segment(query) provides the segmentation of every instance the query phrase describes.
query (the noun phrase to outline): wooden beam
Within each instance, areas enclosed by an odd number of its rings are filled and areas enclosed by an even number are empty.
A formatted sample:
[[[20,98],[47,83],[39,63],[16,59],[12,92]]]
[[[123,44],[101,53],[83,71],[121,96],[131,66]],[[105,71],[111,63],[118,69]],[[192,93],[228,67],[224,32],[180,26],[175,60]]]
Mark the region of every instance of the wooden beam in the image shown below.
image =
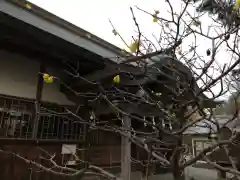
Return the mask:
[[[121,145],[121,178],[124,180],[130,180],[131,178],[131,158],[130,160],[131,154],[131,143],[128,137],[124,136],[122,136]],[[129,116],[124,116],[123,119],[123,129],[125,129],[127,134],[130,136],[131,134],[130,130],[131,128],[131,120]]]

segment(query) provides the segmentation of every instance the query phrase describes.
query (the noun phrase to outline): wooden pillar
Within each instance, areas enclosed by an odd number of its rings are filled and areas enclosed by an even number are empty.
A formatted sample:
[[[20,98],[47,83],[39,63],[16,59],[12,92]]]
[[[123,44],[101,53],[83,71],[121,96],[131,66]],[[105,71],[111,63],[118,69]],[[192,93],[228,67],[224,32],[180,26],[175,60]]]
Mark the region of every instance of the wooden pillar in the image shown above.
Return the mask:
[[[122,136],[121,139],[121,179],[124,180],[130,180],[131,176],[131,158],[130,160],[131,154],[131,142],[128,137],[124,136]],[[131,120],[129,116],[123,116],[123,128],[127,130],[131,130]],[[130,135],[131,135],[130,131],[126,131],[127,134]]]
[[[226,178],[226,172],[222,171],[219,170],[218,173],[218,180],[225,180]]]
[[[43,84],[43,80],[42,73],[44,73],[46,69],[45,68],[45,67],[42,62],[40,66],[40,68],[39,75],[38,73],[37,80],[37,84],[36,95],[34,111],[33,122],[33,132],[32,137],[33,139],[37,138],[37,134],[39,121],[40,102],[42,97]]]
[[[89,132],[89,125],[87,124],[82,124],[81,127],[83,130],[83,144],[81,144],[81,148],[84,150],[81,153],[81,157],[84,162],[90,162],[90,144],[89,139],[92,139],[88,137],[90,136]],[[90,114],[89,112],[91,108],[89,105],[87,100],[84,101],[84,106],[79,109],[76,111],[77,115],[88,121],[90,120]],[[84,167],[86,168],[88,167],[88,163],[84,163]]]
[[[89,162],[90,158],[89,157],[89,152],[88,152],[90,149],[89,150],[90,146],[90,145],[88,141],[88,133],[89,125],[85,124],[83,125],[84,133],[84,138],[83,136],[84,143],[82,148],[83,148],[82,156],[82,160],[86,162]],[[85,166],[87,169],[88,165],[89,164],[84,164],[84,168]]]

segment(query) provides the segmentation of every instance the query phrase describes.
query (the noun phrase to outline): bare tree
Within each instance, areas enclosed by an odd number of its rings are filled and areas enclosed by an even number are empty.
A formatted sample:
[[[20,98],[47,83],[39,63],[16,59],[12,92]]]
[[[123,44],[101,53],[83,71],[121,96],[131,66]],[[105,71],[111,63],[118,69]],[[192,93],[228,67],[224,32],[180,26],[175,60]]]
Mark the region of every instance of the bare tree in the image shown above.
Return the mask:
[[[238,115],[237,109],[224,125],[214,119],[214,103],[230,92],[229,88],[233,80],[229,77],[240,61],[239,46],[238,8],[236,4],[217,0],[198,2],[187,0],[168,0],[160,2],[167,9],[164,13],[157,10],[150,12],[146,11],[140,7],[130,8],[133,21],[136,27],[136,32],[132,39],[133,44],[128,44],[111,22],[113,34],[121,38],[128,48],[124,57],[107,57],[119,59],[119,64],[107,66],[109,69],[101,71],[98,75],[91,75],[84,77],[79,75],[79,67],[74,67],[68,64],[71,70],[63,70],[81,83],[83,88],[79,90],[67,85],[57,77],[53,79],[62,84],[78,98],[84,101],[89,108],[89,117],[81,116],[81,113],[68,109],[64,115],[79,121],[90,129],[112,132],[128,139],[134,144],[148,153],[148,159],[145,165],[147,173],[151,164],[157,164],[162,167],[170,169],[176,180],[184,179],[184,169],[200,160],[205,161],[220,171],[232,173],[239,178],[240,172],[234,159],[229,154],[229,149],[238,148],[239,133],[232,130],[230,137],[222,139],[221,133],[223,128],[236,119]],[[2,153],[9,153],[50,173],[58,174],[64,176],[76,176],[95,175],[110,179],[119,179],[115,175],[84,160],[85,168],[76,169],[58,165],[54,160],[54,156],[46,153],[46,157],[40,157],[50,162],[51,166],[47,167],[35,161],[31,161],[15,153],[1,150]],[[190,128],[203,121],[214,125],[217,128],[208,127],[212,133],[217,135],[213,143],[190,159],[185,159],[187,146],[183,142],[184,133]],[[145,36],[141,29],[141,22],[135,15],[135,10],[153,18],[153,23],[159,26],[160,32],[149,37]],[[217,149],[223,149],[231,167],[224,167],[210,157]],[[116,120],[103,120],[98,117],[102,112],[108,113],[114,114]],[[136,125],[125,129],[123,118],[127,116]],[[223,53],[228,60],[221,62]],[[133,162],[142,160],[131,158]],[[211,16],[206,15],[211,12]],[[105,107],[100,110],[100,106]]]

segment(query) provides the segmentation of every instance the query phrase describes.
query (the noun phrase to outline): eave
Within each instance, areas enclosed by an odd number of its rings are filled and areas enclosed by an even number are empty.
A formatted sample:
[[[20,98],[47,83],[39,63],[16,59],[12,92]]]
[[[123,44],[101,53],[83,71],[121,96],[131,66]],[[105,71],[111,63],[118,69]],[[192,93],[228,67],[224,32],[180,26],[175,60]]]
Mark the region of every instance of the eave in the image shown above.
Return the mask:
[[[20,20],[24,22],[32,25],[37,28],[56,36],[85,49],[95,53],[103,57],[113,57],[125,55],[120,49],[107,42],[80,28],[64,20],[48,12],[35,5],[31,4],[31,9],[27,9],[25,6],[26,1],[20,0],[21,1],[7,0],[0,0],[0,12],[2,12]]]
[[[137,89],[139,85],[143,86],[147,86],[152,83],[160,87],[160,84],[158,84],[158,77],[163,76],[168,76],[168,74],[163,68],[169,65],[173,66],[179,73],[185,75],[190,81],[193,77],[191,72],[189,68],[179,61],[174,59],[171,57],[158,57],[160,58],[158,62],[152,65],[148,66],[147,70],[145,75],[145,70],[128,64],[116,64],[112,65],[110,64],[104,69],[84,77],[89,81],[102,82],[103,84],[106,82],[111,82],[113,77],[118,74],[121,78],[120,86],[136,87]],[[208,98],[206,95],[201,92],[201,87],[200,89],[195,81],[193,87],[196,95],[199,93],[200,100],[204,108],[214,108],[218,104],[223,102],[218,102]],[[86,84],[89,84],[83,81],[78,83],[78,86],[81,86],[81,89],[88,88],[92,88]],[[169,76],[168,79],[166,78],[167,83],[170,82],[173,77]],[[135,78],[133,78],[127,75],[130,71]],[[106,83],[106,86],[112,86],[112,84]],[[175,78],[173,81],[177,81]],[[91,86],[95,89],[95,87]]]

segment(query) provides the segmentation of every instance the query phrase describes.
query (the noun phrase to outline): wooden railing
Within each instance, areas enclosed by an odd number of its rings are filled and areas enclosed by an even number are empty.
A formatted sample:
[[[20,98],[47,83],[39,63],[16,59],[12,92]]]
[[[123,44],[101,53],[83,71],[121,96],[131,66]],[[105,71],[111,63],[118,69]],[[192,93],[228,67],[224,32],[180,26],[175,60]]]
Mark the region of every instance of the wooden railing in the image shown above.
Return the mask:
[[[83,136],[83,129],[81,124],[77,121],[69,117],[59,114],[65,111],[63,107],[49,105],[46,108],[45,104],[41,104],[40,112],[38,112],[38,125],[35,133],[34,131],[34,118],[36,118],[34,107],[34,101],[30,100],[26,100],[9,97],[0,97],[0,139],[12,139],[27,140],[58,141],[78,141],[82,140]],[[36,133],[36,136],[32,135]]]

